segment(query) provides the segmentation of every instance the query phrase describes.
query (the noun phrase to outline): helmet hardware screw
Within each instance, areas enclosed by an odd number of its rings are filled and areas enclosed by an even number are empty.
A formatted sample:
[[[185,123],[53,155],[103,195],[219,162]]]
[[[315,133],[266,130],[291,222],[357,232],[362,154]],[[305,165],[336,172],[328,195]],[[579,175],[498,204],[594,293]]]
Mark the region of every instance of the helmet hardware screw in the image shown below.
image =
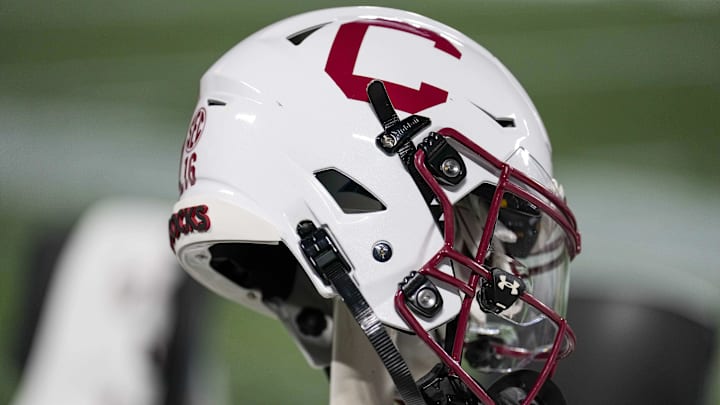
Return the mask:
[[[390,135],[386,134],[382,134],[380,137],[380,141],[383,147],[387,148],[391,148],[395,146],[397,143],[397,139],[394,137]]]
[[[406,297],[408,306],[414,313],[428,319],[434,317],[441,309],[443,305],[443,299],[437,287],[428,277],[416,271],[412,271],[399,285],[399,287]]]
[[[438,300],[438,296],[436,291],[430,288],[426,287],[419,290],[416,294],[415,300],[416,298],[417,305],[427,310],[433,310],[437,306]]]
[[[303,335],[315,337],[319,336],[324,332],[328,325],[328,323],[322,311],[315,308],[304,307],[296,316],[295,321],[299,330]]]
[[[385,241],[379,241],[374,244],[372,251],[373,256],[377,262],[385,262],[389,260],[392,256],[392,249],[389,243]]]
[[[418,145],[418,149],[425,151],[425,164],[432,174],[442,185],[451,187],[459,185],[466,176],[466,168],[460,153],[446,140],[444,135],[436,132],[432,132]]]
[[[441,167],[442,173],[451,178],[454,178],[461,174],[462,169],[458,161],[452,158],[448,158],[442,162]]]

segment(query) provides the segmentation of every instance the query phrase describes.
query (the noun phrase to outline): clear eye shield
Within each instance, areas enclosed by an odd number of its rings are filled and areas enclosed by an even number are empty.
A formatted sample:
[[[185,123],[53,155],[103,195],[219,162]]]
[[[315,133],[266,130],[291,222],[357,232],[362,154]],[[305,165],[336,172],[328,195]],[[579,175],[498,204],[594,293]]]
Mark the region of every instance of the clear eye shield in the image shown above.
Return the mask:
[[[509,192],[504,192],[501,198],[496,221],[492,230],[492,237],[483,263],[486,269],[499,274],[508,273],[517,281],[510,282],[506,275],[504,284],[511,288],[521,288],[560,316],[565,316],[568,290],[570,259],[568,237],[562,227],[538,206]],[[524,367],[533,360],[543,358],[552,347],[557,328],[553,321],[537,309],[522,300],[517,300],[511,305],[496,312],[489,301],[482,299],[482,281],[478,308],[472,308],[465,343],[465,359],[470,367],[482,371],[508,372]],[[497,188],[489,184],[483,184],[455,205],[457,244],[466,254],[479,246],[492,199]]]

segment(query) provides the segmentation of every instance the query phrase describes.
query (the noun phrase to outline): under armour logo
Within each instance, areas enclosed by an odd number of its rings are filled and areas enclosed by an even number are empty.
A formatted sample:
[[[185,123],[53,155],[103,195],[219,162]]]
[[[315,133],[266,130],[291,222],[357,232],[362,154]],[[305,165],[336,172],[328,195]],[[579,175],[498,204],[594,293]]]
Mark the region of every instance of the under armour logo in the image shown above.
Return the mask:
[[[523,281],[512,274],[498,268],[492,268],[492,280],[483,279],[481,282],[481,288],[477,296],[478,302],[484,311],[498,314],[511,307],[520,297],[524,292],[526,287]]]
[[[505,275],[500,275],[499,277],[499,281],[497,282],[497,286],[500,290],[504,290],[506,287],[511,289],[510,295],[518,295],[519,293],[520,284],[517,280],[513,280],[512,284],[508,281],[507,280],[507,276]]]

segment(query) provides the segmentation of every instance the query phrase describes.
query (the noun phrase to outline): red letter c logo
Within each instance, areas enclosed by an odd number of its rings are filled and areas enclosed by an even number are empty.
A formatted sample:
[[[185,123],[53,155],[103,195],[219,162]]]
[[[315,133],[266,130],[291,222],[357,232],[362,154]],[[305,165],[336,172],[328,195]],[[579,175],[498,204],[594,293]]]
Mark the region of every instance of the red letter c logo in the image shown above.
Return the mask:
[[[366,90],[369,83],[373,78],[353,74],[359,51],[365,35],[369,26],[376,26],[393,29],[409,33],[425,38],[434,42],[436,48],[460,60],[461,53],[455,46],[436,32],[410,25],[406,23],[386,20],[377,19],[375,20],[363,20],[346,23],[340,27],[331,48],[326,65],[325,70],[348,98],[361,101],[368,101]],[[393,82],[383,81],[394,107],[412,114],[447,101],[448,92],[422,81],[419,91]]]

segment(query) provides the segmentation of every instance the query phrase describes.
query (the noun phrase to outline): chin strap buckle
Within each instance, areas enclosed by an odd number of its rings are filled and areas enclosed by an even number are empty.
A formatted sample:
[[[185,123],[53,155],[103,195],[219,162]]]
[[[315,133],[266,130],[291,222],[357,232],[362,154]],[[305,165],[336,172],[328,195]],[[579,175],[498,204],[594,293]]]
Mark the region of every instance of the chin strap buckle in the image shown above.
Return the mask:
[[[498,314],[506,310],[514,304],[525,291],[526,287],[524,281],[520,278],[512,274],[498,268],[491,269],[492,276],[491,280],[482,279],[481,287],[477,294],[477,300],[482,310],[491,313]]]
[[[317,228],[312,221],[307,220],[299,223],[297,227],[297,233],[301,238],[300,247],[308,260],[315,270],[321,277],[326,285],[330,284],[327,273],[330,268],[340,268],[349,273],[351,268],[340,252],[327,230],[323,228]]]

